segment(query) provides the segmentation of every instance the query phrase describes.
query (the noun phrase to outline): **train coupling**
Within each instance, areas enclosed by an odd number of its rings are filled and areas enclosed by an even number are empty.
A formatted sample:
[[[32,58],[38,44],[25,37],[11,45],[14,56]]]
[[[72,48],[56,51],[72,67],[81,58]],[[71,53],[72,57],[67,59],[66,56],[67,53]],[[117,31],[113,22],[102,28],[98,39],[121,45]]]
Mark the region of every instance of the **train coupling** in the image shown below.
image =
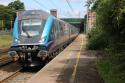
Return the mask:
[[[19,57],[16,51],[10,51],[9,50],[8,55],[12,57],[13,61],[17,61],[19,58]]]
[[[37,57],[42,58],[42,60],[45,60],[47,58],[48,54],[48,52],[43,50],[39,51],[39,53],[37,55]]]

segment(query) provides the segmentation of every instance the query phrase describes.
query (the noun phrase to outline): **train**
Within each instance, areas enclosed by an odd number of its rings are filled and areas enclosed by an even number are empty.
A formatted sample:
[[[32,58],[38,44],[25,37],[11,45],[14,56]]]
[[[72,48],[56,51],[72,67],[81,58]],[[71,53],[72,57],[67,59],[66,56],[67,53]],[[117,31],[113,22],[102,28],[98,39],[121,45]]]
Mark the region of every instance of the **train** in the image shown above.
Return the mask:
[[[74,26],[55,17],[41,10],[26,10],[24,11],[19,11],[15,19],[14,25],[13,28],[13,34],[12,32],[13,41],[8,53],[13,59],[15,58],[23,67],[27,67],[28,66],[32,67],[44,64],[45,61],[48,61],[48,59],[52,59],[53,58],[55,53],[59,50],[62,49],[77,37],[79,33],[80,29],[75,27]]]

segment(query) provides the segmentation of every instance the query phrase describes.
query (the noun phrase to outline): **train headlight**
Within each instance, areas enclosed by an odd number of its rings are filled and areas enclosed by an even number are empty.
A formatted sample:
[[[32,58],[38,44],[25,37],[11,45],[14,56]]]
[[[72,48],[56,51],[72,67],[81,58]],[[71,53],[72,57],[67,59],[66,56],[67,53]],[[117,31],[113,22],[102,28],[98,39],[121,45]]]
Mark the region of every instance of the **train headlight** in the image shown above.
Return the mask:
[[[15,42],[18,42],[18,39],[15,39]]]
[[[20,43],[19,39],[15,38],[14,41],[16,43]]]

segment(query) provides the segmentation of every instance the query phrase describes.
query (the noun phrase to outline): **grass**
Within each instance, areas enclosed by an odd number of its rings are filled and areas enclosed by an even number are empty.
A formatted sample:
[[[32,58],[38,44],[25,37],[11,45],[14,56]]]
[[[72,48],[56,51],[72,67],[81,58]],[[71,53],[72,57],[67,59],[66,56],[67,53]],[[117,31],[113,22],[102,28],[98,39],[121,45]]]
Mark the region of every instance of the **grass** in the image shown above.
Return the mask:
[[[110,58],[109,56],[104,58],[100,60],[97,60],[96,65],[97,63],[97,68],[101,77],[102,77],[105,82],[106,83],[125,83],[125,73],[124,68],[125,70],[124,66],[125,68],[125,64],[121,63],[121,62],[118,57],[120,56],[116,56],[112,55]]]
[[[5,35],[0,35],[0,48],[5,48],[10,47],[11,43],[12,43],[12,39],[11,34],[3,34]]]

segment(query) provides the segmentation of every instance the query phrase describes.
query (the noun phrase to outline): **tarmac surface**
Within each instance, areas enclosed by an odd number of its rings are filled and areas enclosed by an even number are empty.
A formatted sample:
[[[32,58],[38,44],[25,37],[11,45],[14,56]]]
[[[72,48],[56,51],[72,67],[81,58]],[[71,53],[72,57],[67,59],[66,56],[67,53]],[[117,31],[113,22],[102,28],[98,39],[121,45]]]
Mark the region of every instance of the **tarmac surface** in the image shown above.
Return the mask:
[[[97,59],[96,54],[95,52],[89,52],[85,50],[86,44],[86,36],[82,34],[80,34],[69,46],[50,62],[36,74],[29,80],[28,81],[27,83],[104,83],[103,81],[98,74],[94,61]]]

